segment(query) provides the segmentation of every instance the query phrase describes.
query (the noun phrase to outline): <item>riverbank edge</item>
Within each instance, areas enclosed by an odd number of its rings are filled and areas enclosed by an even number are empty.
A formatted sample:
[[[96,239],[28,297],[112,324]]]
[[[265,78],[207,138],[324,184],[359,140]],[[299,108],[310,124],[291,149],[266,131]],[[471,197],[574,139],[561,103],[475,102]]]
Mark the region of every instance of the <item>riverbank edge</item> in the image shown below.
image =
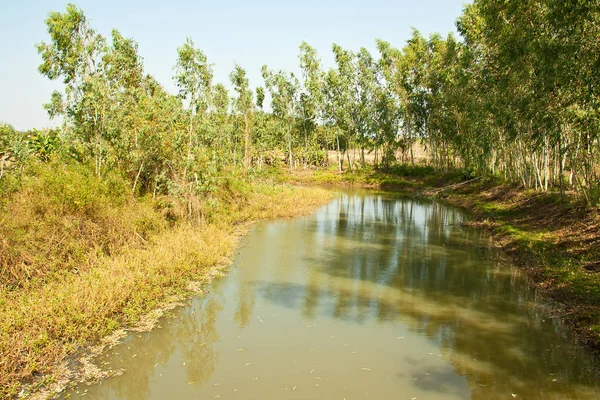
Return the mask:
[[[19,394],[14,393],[8,398],[47,399],[56,398],[65,388],[76,382],[85,383],[99,381],[119,374],[124,371],[103,371],[93,362],[96,358],[119,343],[129,335],[135,332],[149,332],[168,311],[185,304],[192,297],[207,294],[206,289],[213,279],[223,276],[231,265],[233,257],[239,248],[241,240],[255,223],[267,220],[296,218],[311,214],[334,199],[336,193],[320,188],[295,187],[289,185],[273,184],[266,194],[261,192],[252,205],[251,218],[236,216],[236,210],[232,210],[228,220],[217,225],[211,223],[196,225],[185,223],[174,226],[145,241],[146,245],[143,249],[136,249],[132,252],[105,257],[107,263],[122,256],[135,260],[139,253],[165,251],[162,241],[170,235],[179,235],[178,230],[182,230],[198,242],[206,243],[207,235],[214,234],[215,228],[221,236],[217,239],[220,245],[215,252],[220,254],[207,256],[208,260],[198,260],[196,273],[197,279],[189,280],[184,287],[173,286],[168,289],[171,294],[163,298],[149,299],[156,305],[133,322],[120,326],[108,335],[81,345],[50,367],[50,372],[33,377],[33,382],[19,384]],[[203,249],[183,254],[171,254],[180,261],[184,260],[190,262],[201,253]]]
[[[498,248],[527,274],[529,284],[552,303],[555,315],[570,326],[576,340],[600,357],[600,214],[597,209],[588,208],[572,194],[526,190],[517,185],[471,177],[466,177],[457,171],[446,173],[423,173],[423,167],[415,167],[414,171],[409,166],[402,168],[403,175],[369,169],[343,173],[319,170],[288,173],[285,179],[296,184],[319,185],[330,187],[354,187],[395,192],[415,198],[426,198],[464,209],[476,218],[467,225],[483,229],[491,233]]]

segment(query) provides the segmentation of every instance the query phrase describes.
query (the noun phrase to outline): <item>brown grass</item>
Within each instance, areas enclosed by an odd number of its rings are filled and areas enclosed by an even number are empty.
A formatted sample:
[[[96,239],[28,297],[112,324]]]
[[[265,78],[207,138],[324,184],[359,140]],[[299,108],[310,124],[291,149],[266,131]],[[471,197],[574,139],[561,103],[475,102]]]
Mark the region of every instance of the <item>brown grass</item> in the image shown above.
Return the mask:
[[[54,202],[61,197],[43,190],[31,190],[44,182],[33,182],[9,199],[1,216],[0,262],[9,271],[3,274],[0,295],[0,398],[6,398],[58,388],[77,371],[64,368],[67,360],[101,342],[102,338],[124,327],[132,327],[139,323],[148,313],[198,290],[200,283],[210,280],[222,267],[227,266],[241,228],[254,220],[298,216],[312,211],[332,198],[332,193],[324,190],[262,184],[244,185],[242,190],[230,189],[227,196],[199,201],[203,217],[199,222],[172,221],[172,213],[180,206],[176,200],[165,198],[157,200],[127,198],[114,202],[95,194],[89,196],[90,204],[73,208]],[[86,365],[79,365],[80,374]]]

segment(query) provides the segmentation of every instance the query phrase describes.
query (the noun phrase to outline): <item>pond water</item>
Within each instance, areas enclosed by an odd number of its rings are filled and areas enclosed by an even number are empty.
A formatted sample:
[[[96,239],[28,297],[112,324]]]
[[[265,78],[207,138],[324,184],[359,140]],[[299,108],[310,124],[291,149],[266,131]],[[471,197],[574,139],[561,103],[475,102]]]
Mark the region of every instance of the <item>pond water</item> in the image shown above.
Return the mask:
[[[576,343],[562,323],[528,286],[525,277],[513,266],[499,258],[487,233],[458,226],[469,216],[457,209],[436,203],[371,192],[349,192],[310,216],[291,220],[257,223],[246,238],[227,276],[213,281],[208,296],[192,298],[187,306],[172,311],[152,332],[133,335],[96,361],[105,369],[126,369],[123,375],[89,386],[81,384],[63,396],[103,399],[406,399],[599,399],[598,361]]]

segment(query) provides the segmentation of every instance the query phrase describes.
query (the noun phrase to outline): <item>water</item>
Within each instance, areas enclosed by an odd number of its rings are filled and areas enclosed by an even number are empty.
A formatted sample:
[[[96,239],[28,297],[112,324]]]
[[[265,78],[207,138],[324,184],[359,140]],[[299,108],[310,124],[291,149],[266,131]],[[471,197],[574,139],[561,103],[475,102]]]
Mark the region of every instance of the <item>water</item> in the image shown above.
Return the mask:
[[[104,369],[126,369],[124,374],[92,386],[80,385],[65,396],[104,399],[419,399],[599,399],[598,362],[576,343],[550,308],[542,304],[516,268],[500,260],[487,233],[457,226],[468,217],[456,209],[434,203],[366,192],[345,194],[313,215],[290,221],[263,222],[253,227],[227,276],[212,283],[208,297],[191,299],[190,305],[175,310],[152,332],[133,335],[97,361]]]

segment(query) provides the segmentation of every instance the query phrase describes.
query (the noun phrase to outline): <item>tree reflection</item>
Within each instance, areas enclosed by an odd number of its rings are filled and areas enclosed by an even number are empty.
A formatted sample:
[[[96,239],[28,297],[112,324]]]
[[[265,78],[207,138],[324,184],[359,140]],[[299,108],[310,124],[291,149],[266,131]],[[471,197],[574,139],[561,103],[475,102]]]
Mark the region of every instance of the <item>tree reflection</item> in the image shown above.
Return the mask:
[[[304,321],[325,320],[344,321],[371,329],[384,325],[405,329],[428,339],[454,369],[443,368],[426,358],[404,358],[410,369],[398,367],[397,377],[434,396],[453,394],[459,397],[465,389],[461,376],[465,377],[473,399],[517,398],[571,399],[596,398],[598,363],[575,345],[560,320],[550,318],[517,270],[495,261],[489,236],[481,232],[457,227],[466,217],[459,211],[434,203],[381,195],[350,195],[343,197],[315,216],[300,220],[270,223],[251,234],[241,256],[242,263],[229,278],[213,283],[211,294],[174,314],[177,318],[160,321],[164,328],[139,336],[130,337],[111,360],[113,367],[119,367],[120,359],[131,360],[136,356],[135,367],[109,385],[95,389],[99,398],[140,399],[150,397],[157,364],[174,374],[178,385],[184,373],[186,382],[199,385],[210,380],[219,364],[219,343],[233,344],[226,336],[248,329],[265,347],[273,333],[253,316],[258,306],[284,307],[288,312],[287,323],[296,319],[299,326],[305,326]],[[299,336],[290,336],[289,346],[304,346]]]
[[[290,308],[300,308],[307,319],[317,315],[364,323],[374,319],[381,322],[410,321],[411,329],[438,342],[455,366],[455,373],[468,377],[474,398],[488,399],[491,386],[498,393],[520,393],[520,397],[559,398],[573,392],[573,387],[554,383],[570,381],[596,385],[593,361],[587,356],[578,362],[581,351],[560,343],[571,341],[566,330],[558,320],[549,320],[546,312],[536,304],[536,293],[528,289],[526,281],[520,277],[516,270],[493,261],[489,237],[481,232],[460,229],[457,225],[464,219],[462,213],[438,204],[374,196],[365,197],[351,196],[337,204],[335,221],[328,224],[317,219],[308,229],[313,237],[336,237],[335,244],[312,242],[314,257],[305,257],[304,262],[317,265],[303,282],[257,282],[262,297]]]

